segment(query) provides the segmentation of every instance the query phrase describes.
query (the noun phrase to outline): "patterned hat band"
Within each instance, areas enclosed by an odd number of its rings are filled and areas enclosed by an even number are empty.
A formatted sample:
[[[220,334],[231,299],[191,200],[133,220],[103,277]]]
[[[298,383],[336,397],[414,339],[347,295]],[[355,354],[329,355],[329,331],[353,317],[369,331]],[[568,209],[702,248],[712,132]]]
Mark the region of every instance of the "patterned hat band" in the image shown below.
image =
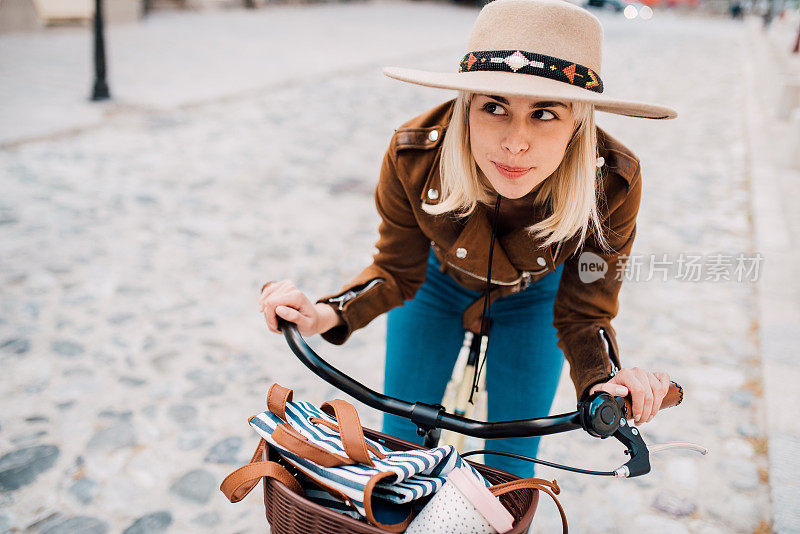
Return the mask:
[[[589,68],[576,63],[545,55],[517,50],[497,50],[493,51],[476,51],[466,54],[460,63],[459,72],[489,71],[499,71],[528,74],[548,78],[566,83],[599,93],[603,93],[603,84],[599,76]]]

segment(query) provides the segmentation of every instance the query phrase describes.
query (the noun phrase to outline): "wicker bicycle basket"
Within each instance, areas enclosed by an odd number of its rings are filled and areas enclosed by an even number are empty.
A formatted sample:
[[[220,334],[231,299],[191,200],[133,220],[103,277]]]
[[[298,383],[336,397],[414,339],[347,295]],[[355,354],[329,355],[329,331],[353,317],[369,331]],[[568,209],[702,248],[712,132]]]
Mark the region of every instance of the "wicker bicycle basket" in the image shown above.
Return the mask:
[[[264,478],[264,493],[266,517],[273,534],[296,534],[300,533],[329,534],[378,534],[386,532],[367,523],[361,522],[350,517],[325,508],[298,495],[273,478]],[[537,507],[539,495],[537,490],[527,489],[504,494],[499,498],[514,518],[513,529],[508,533],[519,534],[527,532]],[[405,450],[418,448],[418,445],[379,432],[364,428],[365,436],[382,443],[392,450]],[[518,479],[515,475],[490,467],[470,462],[490,483],[495,484]]]

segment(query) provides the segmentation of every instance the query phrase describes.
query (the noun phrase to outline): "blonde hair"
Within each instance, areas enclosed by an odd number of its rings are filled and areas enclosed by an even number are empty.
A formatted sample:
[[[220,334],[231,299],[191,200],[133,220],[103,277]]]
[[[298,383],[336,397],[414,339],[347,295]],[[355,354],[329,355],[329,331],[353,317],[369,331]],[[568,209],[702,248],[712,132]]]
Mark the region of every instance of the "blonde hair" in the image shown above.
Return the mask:
[[[597,155],[597,139],[594,117],[594,106],[588,103],[572,102],[572,111],[576,127],[561,162],[552,175],[545,179],[534,199],[534,205],[548,204],[552,214],[543,220],[526,228],[534,237],[546,239],[543,246],[565,241],[580,232],[580,243],[584,242],[590,230],[595,230],[597,241],[601,249],[609,249],[601,227],[597,203],[600,194],[596,163]],[[433,205],[423,204],[423,209],[430,214],[437,215],[452,212],[459,217],[468,217],[474,210],[478,202],[493,206],[495,197],[487,181],[483,180],[471,151],[468,119],[470,103],[474,93],[460,90],[454,106],[451,120],[444,137],[440,162],[441,190],[441,202]]]

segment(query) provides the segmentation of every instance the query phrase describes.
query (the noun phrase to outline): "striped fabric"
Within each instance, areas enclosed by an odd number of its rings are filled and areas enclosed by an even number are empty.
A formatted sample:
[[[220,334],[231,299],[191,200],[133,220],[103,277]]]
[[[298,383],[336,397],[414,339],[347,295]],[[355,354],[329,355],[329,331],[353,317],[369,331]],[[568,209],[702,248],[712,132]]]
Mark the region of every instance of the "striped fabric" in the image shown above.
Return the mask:
[[[457,451],[450,445],[443,446],[428,450],[392,451],[376,441],[367,438],[367,442],[386,455],[386,459],[380,459],[370,452],[375,467],[362,464],[326,468],[299,456],[284,448],[272,439],[272,434],[278,424],[283,423],[281,419],[267,410],[251,419],[250,424],[282,456],[307,476],[316,480],[346,496],[361,516],[367,517],[364,506],[364,487],[373,475],[389,471],[395,473],[394,477],[387,477],[376,483],[372,497],[395,503],[406,503],[433,494],[441,488],[448,473],[454,468],[466,466],[481,480],[488,485],[484,478],[458,455]],[[308,402],[287,402],[285,407],[286,421],[297,431],[314,443],[336,454],[347,456],[337,432],[321,424],[312,424],[310,418],[320,418],[335,423],[335,419]]]

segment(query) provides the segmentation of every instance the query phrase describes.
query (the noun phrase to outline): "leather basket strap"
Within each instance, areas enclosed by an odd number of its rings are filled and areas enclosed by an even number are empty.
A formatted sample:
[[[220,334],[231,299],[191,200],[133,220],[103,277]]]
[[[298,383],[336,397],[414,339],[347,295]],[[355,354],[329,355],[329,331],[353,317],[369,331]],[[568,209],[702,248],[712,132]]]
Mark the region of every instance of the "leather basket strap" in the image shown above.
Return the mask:
[[[333,430],[341,435],[340,427],[335,423],[329,421],[329,420],[316,417],[313,417],[308,420],[314,424],[320,424],[329,428]],[[387,457],[381,451],[365,440],[365,444],[368,450],[376,456],[381,459],[385,459]]]
[[[310,441],[287,423],[278,424],[272,434],[272,439],[282,447],[303,458],[311,461],[323,467],[336,467],[344,465],[353,465],[357,462],[350,458],[333,453]]]
[[[304,495],[303,489],[293,476],[282,466],[276,462],[262,461],[266,454],[266,441],[262,438],[250,463],[237,469],[228,475],[221,483],[220,489],[232,503],[241,501],[258,483],[261,478],[266,477],[274,478],[299,495]]]
[[[356,410],[352,404],[340,399],[336,399],[322,404],[321,409],[326,413],[335,417],[338,423],[342,444],[345,451],[350,458],[361,464],[365,464],[374,467],[374,464],[369,455],[369,451],[365,440],[361,423]],[[378,457],[385,458],[382,454]]]
[[[372,508],[372,495],[376,484],[384,478],[389,477],[396,476],[395,472],[389,471],[374,474],[369,480],[365,486],[364,493],[364,504],[367,520],[373,525],[383,530],[390,532],[404,532],[413,519],[414,513],[413,510],[406,519],[398,523],[392,524],[383,524],[376,520]]]
[[[269,411],[281,419],[286,421],[285,409],[286,403],[292,401],[293,391],[278,384],[274,383],[269,389],[267,397],[267,406]]]
[[[555,480],[551,482],[543,479],[535,478],[528,478],[526,479],[520,479],[496,485],[489,488],[492,493],[496,496],[523,489],[534,489],[543,491],[549,495],[555,503],[559,511],[562,521],[562,530],[563,534],[568,534],[568,526],[566,516],[562,506],[555,496],[561,492]]]

